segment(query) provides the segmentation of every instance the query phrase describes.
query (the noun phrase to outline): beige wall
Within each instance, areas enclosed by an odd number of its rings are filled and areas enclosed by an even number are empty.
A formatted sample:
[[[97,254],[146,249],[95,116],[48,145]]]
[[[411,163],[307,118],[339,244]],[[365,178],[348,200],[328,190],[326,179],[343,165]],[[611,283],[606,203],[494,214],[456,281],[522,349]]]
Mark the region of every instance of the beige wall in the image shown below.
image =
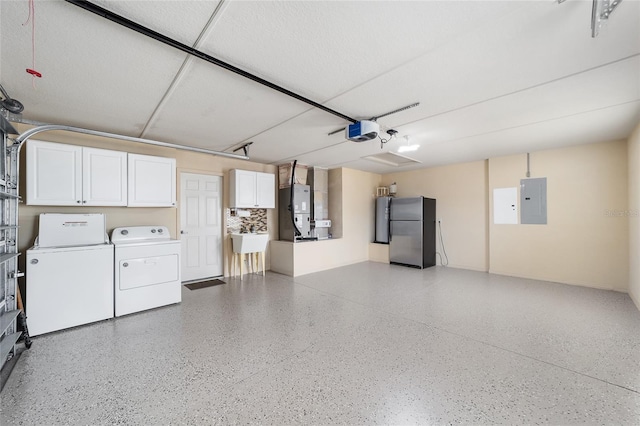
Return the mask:
[[[333,169],[328,171],[328,185],[329,187],[328,192],[329,204],[328,208],[329,212],[329,218],[331,221],[331,229],[330,231],[333,238],[342,238],[343,232],[343,208],[342,210],[343,196],[342,186],[343,180],[343,169],[341,168]]]
[[[640,297],[640,235],[639,217],[626,218],[626,211],[640,208],[640,140],[640,129],[636,130],[629,142],[629,177],[627,177],[627,141],[608,142],[531,153],[532,177],[548,177],[548,225],[493,225],[492,194],[494,188],[518,187],[526,172],[526,154],[496,158],[490,160],[382,175],[381,184],[387,186],[396,181],[399,197],[421,195],[437,199],[437,216],[441,218],[445,246],[451,267],[488,271],[494,273],[622,291],[629,290],[629,221],[631,221],[632,286],[636,302]],[[633,183],[629,187],[629,198],[631,205],[627,206],[627,180]],[[438,252],[442,251],[438,240]]]
[[[272,245],[272,270],[288,275],[297,276],[369,260],[369,243],[373,240],[374,224],[374,209],[375,189],[379,184],[381,175],[349,169],[342,168],[329,171],[329,206],[333,239],[321,241],[300,243],[276,242]]]
[[[617,141],[550,150],[531,153],[531,177],[547,177],[548,225],[495,225],[490,220],[490,272],[494,273],[622,291],[627,291],[628,273],[628,219],[624,216],[608,216],[607,211],[627,211],[627,141]],[[520,179],[525,178],[526,168],[526,154],[490,159],[488,168],[490,204],[494,188],[519,187]]]
[[[640,211],[640,122],[628,141],[628,194],[629,224],[629,293],[639,310],[640,308],[640,218],[638,215]]]
[[[436,199],[437,217],[441,217],[443,239],[450,267],[487,271],[488,267],[487,202],[486,161],[475,162],[383,175],[381,183],[385,186],[397,182],[397,197],[422,196]],[[442,254],[439,239],[437,240],[437,251]]]
[[[276,173],[277,167],[248,161],[238,160],[169,148],[65,132],[47,132],[38,135],[33,139],[116,150],[142,154],[176,158],[178,177],[177,184],[178,190],[177,197],[179,205],[180,195],[180,173],[185,172],[223,176],[223,208],[229,207],[228,171],[235,168],[247,170]],[[180,213],[179,208],[154,208],[100,207],[76,207],[32,206],[21,204],[19,210],[19,250],[23,252],[32,245],[37,234],[37,226],[38,214],[46,212],[69,213],[105,213],[107,221],[107,230],[109,234],[115,227],[142,225],[162,225],[168,227],[172,237],[179,238],[179,227]],[[277,209],[267,209],[270,239],[277,239]],[[21,152],[21,177],[20,190],[22,197],[26,199],[25,189],[26,169],[26,150],[24,146]],[[224,224],[224,255],[225,275],[229,274],[230,256],[230,240],[226,234],[226,224]],[[27,127],[17,126],[19,131],[24,131]],[[269,261],[269,256],[267,256],[267,266]]]
[[[280,263],[295,276],[369,260],[369,244],[373,241],[375,187],[397,182],[399,197],[422,195],[437,199],[437,216],[442,218],[444,242],[450,262],[449,266],[552,281],[625,291],[629,291],[637,303],[640,298],[639,226],[637,216],[606,216],[605,211],[633,212],[640,208],[640,125],[628,142],[628,159],[626,141],[604,143],[531,153],[532,177],[548,177],[548,225],[492,225],[491,198],[493,188],[517,187],[526,170],[526,155],[520,155],[413,171],[381,175],[348,169],[334,169],[329,172],[330,215],[334,240],[298,244],[290,248],[280,247],[274,250],[291,257],[291,263]],[[274,166],[128,142],[60,132],[49,132],[36,139],[176,158],[178,171],[218,175],[223,176],[223,207],[229,207],[228,170],[235,168],[276,173]],[[24,251],[31,245],[37,233],[37,218],[40,212],[102,212],[106,214],[108,231],[119,226],[156,224],[168,226],[174,238],[179,234],[179,209],[166,208],[68,207],[46,207],[21,205],[19,250]],[[268,209],[268,223],[271,239],[277,239],[277,209]],[[225,275],[229,270],[229,240],[225,238]],[[22,150],[22,177],[26,176]]]

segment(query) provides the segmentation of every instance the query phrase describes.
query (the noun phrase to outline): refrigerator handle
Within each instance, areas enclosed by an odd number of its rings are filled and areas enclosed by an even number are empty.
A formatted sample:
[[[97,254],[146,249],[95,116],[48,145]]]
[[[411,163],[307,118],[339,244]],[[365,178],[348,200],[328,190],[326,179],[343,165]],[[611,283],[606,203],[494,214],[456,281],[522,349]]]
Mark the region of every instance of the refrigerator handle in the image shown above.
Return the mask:
[[[391,226],[391,216],[392,198],[389,198],[388,209],[389,209],[389,213],[388,234],[388,242],[390,243],[392,239]]]

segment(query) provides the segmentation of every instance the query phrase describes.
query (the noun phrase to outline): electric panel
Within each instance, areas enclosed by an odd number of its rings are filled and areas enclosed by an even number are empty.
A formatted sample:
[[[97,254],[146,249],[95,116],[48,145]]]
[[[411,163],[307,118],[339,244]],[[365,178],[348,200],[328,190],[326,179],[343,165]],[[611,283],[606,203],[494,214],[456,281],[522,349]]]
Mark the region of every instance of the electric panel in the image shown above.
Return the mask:
[[[521,224],[547,224],[547,178],[532,178],[530,179],[521,179],[520,184],[520,196]]]

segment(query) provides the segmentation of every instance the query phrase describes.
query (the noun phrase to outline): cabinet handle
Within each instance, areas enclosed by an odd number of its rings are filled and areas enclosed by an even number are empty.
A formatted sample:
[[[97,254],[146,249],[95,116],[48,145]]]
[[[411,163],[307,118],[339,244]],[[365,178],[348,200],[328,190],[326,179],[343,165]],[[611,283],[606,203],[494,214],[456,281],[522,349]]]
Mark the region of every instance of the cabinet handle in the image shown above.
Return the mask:
[[[33,259],[29,262],[32,264],[37,264],[39,262],[38,259]]]
[[[84,200],[83,200],[82,204],[83,202],[83,204],[87,202]]]
[[[81,203],[81,201],[79,200],[77,200],[77,203]]]

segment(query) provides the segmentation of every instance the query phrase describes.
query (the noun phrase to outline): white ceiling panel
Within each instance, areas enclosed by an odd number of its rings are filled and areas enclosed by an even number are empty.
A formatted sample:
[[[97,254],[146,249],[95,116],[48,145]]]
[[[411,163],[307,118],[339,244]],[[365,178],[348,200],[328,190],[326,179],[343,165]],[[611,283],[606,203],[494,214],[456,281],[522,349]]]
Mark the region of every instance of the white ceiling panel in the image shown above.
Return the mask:
[[[585,1],[569,2],[558,5],[553,2],[527,2],[525,7],[517,10],[500,21],[499,25],[486,25],[481,31],[462,36],[408,64],[369,82],[327,103],[332,109],[364,111],[359,118],[370,117],[417,101],[421,102],[421,106],[387,118],[387,124],[394,126],[453,110],[549,82],[640,53],[640,2],[623,3],[626,9],[615,15],[600,37],[592,39],[589,32],[590,3]]]
[[[254,143],[251,148],[251,156],[259,161],[267,163],[277,163],[294,158],[298,155],[343,142],[345,140],[343,132],[329,137],[328,133],[346,124],[342,119],[317,109],[311,109],[280,125],[251,138]]]
[[[225,10],[223,18],[203,46],[204,50],[260,75],[317,101],[324,101],[361,84],[452,39],[472,31],[476,27],[492,21],[508,12],[523,7],[521,2],[391,1],[232,1]]]
[[[1,52],[2,82],[9,93],[25,105],[24,118],[49,122],[78,125],[135,135],[142,129],[184,59],[184,55],[132,31],[126,30],[106,20],[61,1],[40,1],[35,3],[36,17],[36,68],[43,76],[32,83],[32,77],[24,71],[32,66],[31,29],[29,25],[22,25],[28,15],[28,2],[4,1],[0,5],[2,23]]]
[[[398,167],[390,167],[363,160],[353,154],[355,144],[346,143],[297,158],[303,164],[322,165],[328,167],[339,167],[343,166],[378,173],[388,173],[443,165],[460,162],[475,161],[493,157],[575,145],[625,139],[640,119],[640,101],[614,107],[530,125],[447,141],[422,146],[419,151],[403,154],[422,161],[421,165]],[[395,151],[402,141],[395,141],[384,148]],[[363,152],[370,152],[368,147]]]
[[[632,102],[640,99],[640,81],[638,77],[640,69],[640,55],[633,58],[549,84],[472,106],[450,113],[429,118],[395,128],[403,135],[410,135],[412,140],[420,143],[429,144],[533,124]],[[609,80],[607,85],[601,85],[600,82]],[[464,126],[456,125],[464,122]]]
[[[582,0],[552,1],[246,1],[238,0],[122,1],[96,0],[97,4],[190,46],[202,35],[197,48],[356,119],[366,119],[418,101],[421,106],[380,119],[383,130],[393,127],[423,147],[410,155],[423,162],[420,167],[480,159],[498,155],[627,137],[640,118],[640,0],[624,0],[595,39],[590,36],[591,1]],[[248,140],[254,141],[249,153],[253,161],[276,163],[295,159],[311,165],[332,166],[341,165],[378,172],[398,170],[360,159],[381,152],[378,140],[359,144],[344,141],[344,132],[329,137],[327,133],[346,126],[347,121],[196,58],[185,61],[188,55],[63,1],[37,1],[36,5],[36,69],[44,75],[34,86],[25,69],[31,67],[31,27],[23,24],[28,14],[27,1],[0,1],[0,81],[12,96],[25,104],[25,119],[74,125],[200,147],[228,151]],[[394,151],[400,142],[393,140],[383,148]]]
[[[203,61],[196,59],[190,61],[184,73],[144,136],[150,138],[165,139],[170,142],[205,148],[223,149],[263,131],[307,110],[309,106],[296,100]],[[175,132],[176,125],[185,130],[182,134]]]
[[[625,139],[640,119],[640,101],[627,104],[563,118],[482,135],[454,140],[427,146],[425,150],[427,154],[425,164],[429,165],[444,164],[459,161],[468,161],[527,152],[531,152],[560,147]]]
[[[413,143],[429,144],[489,133],[533,124],[631,102],[640,99],[640,83],[638,76],[640,57],[630,59],[572,77],[459,110],[397,127],[400,134],[410,136]],[[344,141],[343,132],[329,137],[326,130],[340,127],[338,120],[333,128],[331,121],[322,127],[322,111],[312,110],[255,138],[256,145],[252,152],[254,156],[264,161],[281,162],[315,153],[319,149]],[[339,155],[358,158],[371,153],[364,147],[380,145],[379,141],[368,143],[349,143],[355,148]],[[276,141],[297,141],[291,144],[281,143],[283,150],[272,148]],[[299,128],[308,129],[304,138],[295,138]],[[325,167],[330,159],[323,157]],[[598,83],[609,80],[606,86]],[[416,158],[421,159],[418,152]],[[491,149],[490,143],[486,148]]]
[[[92,0],[93,3],[172,38],[191,47],[195,42],[220,2],[216,0],[196,1],[168,0],[155,1],[151,0]]]

